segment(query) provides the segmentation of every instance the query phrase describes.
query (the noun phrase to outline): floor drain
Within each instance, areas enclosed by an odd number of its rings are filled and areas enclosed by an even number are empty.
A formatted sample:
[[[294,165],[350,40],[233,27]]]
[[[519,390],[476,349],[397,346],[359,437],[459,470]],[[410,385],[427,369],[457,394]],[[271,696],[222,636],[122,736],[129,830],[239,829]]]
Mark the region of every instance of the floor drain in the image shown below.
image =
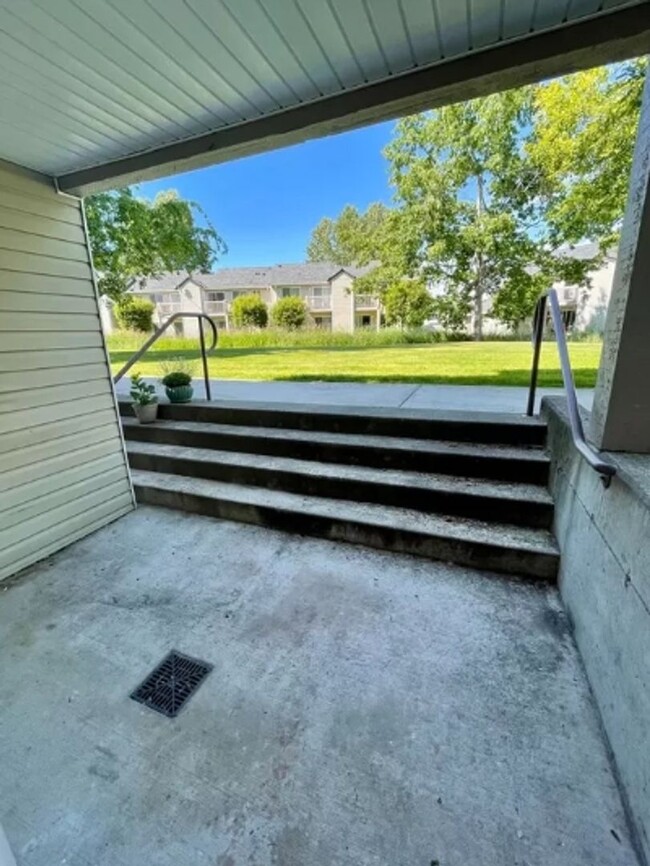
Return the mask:
[[[134,700],[143,704],[170,718],[175,717],[212,669],[212,665],[172,650],[130,696]]]

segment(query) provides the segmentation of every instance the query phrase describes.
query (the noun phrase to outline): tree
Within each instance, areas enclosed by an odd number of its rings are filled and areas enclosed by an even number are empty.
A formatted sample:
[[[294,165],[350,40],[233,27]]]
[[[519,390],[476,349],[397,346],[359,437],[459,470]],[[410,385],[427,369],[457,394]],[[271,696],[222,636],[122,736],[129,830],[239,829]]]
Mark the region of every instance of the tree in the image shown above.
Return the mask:
[[[268,322],[268,311],[266,305],[259,295],[251,294],[238,296],[232,303],[231,312],[233,322],[236,327],[248,327],[265,328]]]
[[[306,323],[308,312],[307,306],[303,298],[292,296],[279,299],[272,308],[271,313],[273,322],[275,326],[292,330],[300,329]]]
[[[153,330],[153,324],[154,304],[146,298],[141,298],[129,295],[125,295],[118,300],[115,306],[116,317],[120,325],[123,329],[145,332],[149,332]]]
[[[323,218],[313,230],[307,249],[308,261],[327,261],[342,265],[363,265],[377,257],[379,244],[379,234],[389,211],[382,203],[375,203],[370,205],[364,213],[360,213],[354,206],[346,205],[336,219]]]
[[[196,203],[182,200],[174,190],[159,193],[152,202],[136,196],[132,188],[93,195],[84,202],[91,246],[100,292],[116,299],[124,293],[133,279],[144,279],[170,271],[209,271],[218,255],[226,250],[224,243]],[[206,226],[197,225],[196,216],[204,217]]]
[[[402,279],[392,284],[383,294],[382,298],[388,325],[396,324],[403,328],[421,327],[426,320],[432,316],[434,307],[432,298],[424,283],[420,280]]]
[[[545,218],[551,232],[551,242],[557,244],[575,244],[586,238],[598,242],[604,250],[616,243],[626,199],[647,62],[645,58],[607,67],[601,67],[555,80],[534,89],[535,124],[526,146],[527,153],[533,166],[543,180],[542,191],[545,198]]]

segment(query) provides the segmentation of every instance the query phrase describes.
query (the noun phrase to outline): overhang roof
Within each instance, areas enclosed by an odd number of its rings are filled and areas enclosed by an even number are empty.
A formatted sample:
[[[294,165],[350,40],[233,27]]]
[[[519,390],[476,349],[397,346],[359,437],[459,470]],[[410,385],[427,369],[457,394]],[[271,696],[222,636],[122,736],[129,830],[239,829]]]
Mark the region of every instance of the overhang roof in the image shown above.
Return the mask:
[[[0,107],[1,111],[0,158],[59,178],[60,189],[81,193],[200,166],[534,80],[650,51],[650,3],[638,0],[109,0],[0,0]]]

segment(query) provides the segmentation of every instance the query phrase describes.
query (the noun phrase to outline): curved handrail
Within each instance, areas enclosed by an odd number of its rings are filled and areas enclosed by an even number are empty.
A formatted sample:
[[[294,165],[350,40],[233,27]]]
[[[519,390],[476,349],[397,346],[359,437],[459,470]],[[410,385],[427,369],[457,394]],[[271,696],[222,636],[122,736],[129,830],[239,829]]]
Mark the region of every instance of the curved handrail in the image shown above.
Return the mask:
[[[149,349],[176,319],[183,318],[197,318],[199,325],[199,336],[206,393],[207,400],[211,400],[211,394],[206,354],[216,348],[218,341],[218,330],[212,319],[203,313],[183,312],[178,312],[171,315],[133,355],[112,379],[115,385]],[[203,327],[203,320],[208,322],[212,331],[212,344],[206,351]]]
[[[533,416],[539,367],[539,360],[545,325],[547,302],[549,306],[558,350],[563,381],[566,392],[569,420],[574,446],[594,470],[599,473],[605,486],[609,486],[611,479],[616,473],[616,467],[600,455],[586,440],[579,409],[573,374],[571,369],[565,332],[561,314],[561,310],[556,290],[551,289],[538,300],[534,316],[533,360],[528,401],[526,415]]]

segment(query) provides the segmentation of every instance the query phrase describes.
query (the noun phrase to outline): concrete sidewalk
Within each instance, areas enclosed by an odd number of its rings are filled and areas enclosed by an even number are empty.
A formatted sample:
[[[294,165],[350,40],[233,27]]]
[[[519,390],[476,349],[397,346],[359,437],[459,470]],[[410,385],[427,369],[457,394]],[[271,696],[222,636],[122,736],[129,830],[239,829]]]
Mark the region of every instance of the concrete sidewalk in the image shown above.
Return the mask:
[[[528,396],[528,389],[524,387],[424,385],[402,384],[309,382],[211,380],[212,400],[264,402],[275,402],[291,404],[312,404],[367,407],[434,409],[524,413]],[[591,409],[594,389],[579,389],[579,401],[586,409]],[[563,389],[557,388],[538,388],[536,411],[543,395],[563,396]],[[205,399],[204,383],[197,378],[194,383],[196,399]],[[120,396],[128,394],[129,383],[126,379],[118,383],[117,391]],[[164,397],[164,389],[159,384],[159,394]]]

